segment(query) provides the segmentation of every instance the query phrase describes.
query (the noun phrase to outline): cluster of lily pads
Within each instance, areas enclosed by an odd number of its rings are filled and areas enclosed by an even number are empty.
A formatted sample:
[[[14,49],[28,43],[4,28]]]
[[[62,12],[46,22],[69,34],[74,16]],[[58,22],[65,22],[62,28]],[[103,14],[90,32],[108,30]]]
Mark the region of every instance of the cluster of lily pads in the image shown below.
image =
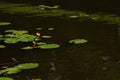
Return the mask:
[[[22,70],[29,69],[33,69],[38,67],[40,65],[37,63],[22,63],[24,64],[19,64],[16,66],[5,68],[7,69],[0,70],[0,76],[2,74],[9,75],[18,73],[22,71]],[[0,77],[0,80],[14,80],[12,78],[8,77]],[[31,79],[34,80],[42,80],[40,79]]]
[[[42,5],[34,6],[26,5],[18,4],[18,6],[15,4],[11,4],[10,2],[9,5],[13,5],[8,7],[8,4],[6,5],[5,6],[5,2],[3,6],[0,6],[2,12],[6,13],[15,14],[32,14],[28,17],[38,16],[45,17],[56,17],[54,16],[58,17],[67,18],[71,18],[78,19],[80,21],[90,20],[97,21],[104,21],[111,24],[119,24],[120,22],[120,16],[113,14],[106,14],[102,12],[103,13],[94,13],[90,14],[85,12],[79,11],[73,11],[65,10],[61,9],[59,5],[51,6]]]
[[[0,36],[0,41],[4,41],[2,42],[9,44],[14,44],[20,42],[32,42],[33,45],[31,46],[27,45],[29,46],[27,46],[20,49],[31,49],[35,48],[46,49],[51,49],[58,48],[61,46],[59,44],[50,42],[49,43],[45,42],[43,42],[40,40],[44,38],[47,39],[52,38],[52,36],[46,35],[41,35],[40,37],[36,35],[30,34],[29,35],[28,31],[24,30],[5,30],[5,33],[7,34],[1,35]],[[69,43],[80,44],[85,43],[88,41],[85,39],[72,39],[74,40],[70,40]],[[0,45],[0,48],[4,48],[7,46],[4,45]],[[54,28],[50,28],[47,30],[54,30]]]

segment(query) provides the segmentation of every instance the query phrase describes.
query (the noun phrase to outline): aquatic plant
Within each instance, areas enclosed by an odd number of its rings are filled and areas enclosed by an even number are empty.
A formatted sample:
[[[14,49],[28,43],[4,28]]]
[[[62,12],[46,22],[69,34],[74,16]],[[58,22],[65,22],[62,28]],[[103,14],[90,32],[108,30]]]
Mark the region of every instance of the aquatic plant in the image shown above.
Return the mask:
[[[9,22],[0,22],[0,26],[8,25],[12,24]]]
[[[16,66],[7,68],[3,70],[0,70],[0,74],[4,74],[2,73],[9,74],[15,74],[22,71],[24,69],[33,69],[38,67],[40,65],[37,63],[23,63],[25,64],[20,64]]]
[[[22,49],[27,49],[25,50],[31,49],[35,48],[34,47],[29,46],[21,48]]]
[[[0,77],[0,80],[14,80],[12,78],[8,77]]]
[[[29,32],[25,30],[6,30],[5,32],[9,33],[10,34],[5,34],[4,42],[7,43],[12,44],[10,43],[14,44],[12,43],[23,42],[29,42],[34,40],[36,36],[35,35],[31,35],[27,33]]]
[[[44,35],[40,37],[44,38],[52,38],[52,36]]]
[[[5,48],[7,46],[1,45],[0,44],[0,48]]]
[[[43,49],[50,49],[59,48],[61,46],[57,44],[52,43],[54,44],[48,44],[38,45],[38,48]]]
[[[18,6],[14,5],[16,6],[11,6],[7,7],[3,6],[5,7],[1,7],[2,9],[1,11],[5,13],[15,14],[19,13],[20,14],[30,14],[32,15],[26,17],[30,17],[38,16],[45,17],[57,17],[68,18],[72,18],[70,19],[76,18],[80,21],[92,20],[95,21],[104,21],[105,23],[114,24],[119,24],[120,22],[120,16],[113,14],[107,14],[102,12],[96,13],[92,13],[92,14],[80,11],[73,11],[65,10],[58,8],[60,7],[59,5],[51,6],[42,5],[36,6],[29,6],[31,5],[27,6],[29,5]],[[6,23],[1,23],[1,25],[8,24]]]
[[[69,43],[80,44],[86,43],[88,41],[85,39],[72,39],[74,40],[70,40]]]

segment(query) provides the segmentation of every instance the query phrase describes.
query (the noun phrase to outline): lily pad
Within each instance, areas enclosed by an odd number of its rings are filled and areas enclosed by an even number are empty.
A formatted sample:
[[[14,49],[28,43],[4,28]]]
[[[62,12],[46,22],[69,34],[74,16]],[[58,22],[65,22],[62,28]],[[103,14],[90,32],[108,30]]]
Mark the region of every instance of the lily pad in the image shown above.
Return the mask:
[[[2,36],[4,35],[0,35],[0,38],[4,37]]]
[[[9,37],[11,38],[18,37],[14,34],[5,34],[5,37]]]
[[[15,66],[16,68],[21,69],[33,69],[38,67],[40,65],[37,63],[23,63],[25,64],[20,64],[17,66]]]
[[[48,36],[47,35],[43,36],[40,37],[44,38],[52,38],[52,36]]]
[[[57,44],[46,44],[38,46],[38,48],[45,49],[50,49],[59,48],[61,46]]]
[[[11,33],[13,33],[17,35],[21,35],[29,32],[25,30],[16,30]]]
[[[4,42],[9,44],[13,44],[18,42],[18,39],[16,38],[6,38],[4,41]]]
[[[13,32],[17,30],[15,30],[5,30],[5,32]]]
[[[8,25],[12,24],[9,22],[0,22],[0,26]]]
[[[15,74],[19,72],[21,72],[21,70],[15,67],[11,68],[7,68],[6,70],[7,74]]]
[[[34,48],[30,46],[26,46],[28,47],[24,47],[20,49],[27,49],[25,50],[29,49],[33,49]]]
[[[32,41],[36,38],[36,36],[28,34],[24,34],[18,37],[19,41],[23,42],[27,42]]]
[[[6,77],[0,77],[0,80],[14,80],[12,78]]]
[[[0,44],[0,48],[5,48],[7,46],[1,45]]]
[[[43,45],[48,43],[42,42],[38,42],[37,45]]]
[[[74,40],[70,40],[69,43],[80,44],[86,43],[88,41],[85,39],[72,39]]]

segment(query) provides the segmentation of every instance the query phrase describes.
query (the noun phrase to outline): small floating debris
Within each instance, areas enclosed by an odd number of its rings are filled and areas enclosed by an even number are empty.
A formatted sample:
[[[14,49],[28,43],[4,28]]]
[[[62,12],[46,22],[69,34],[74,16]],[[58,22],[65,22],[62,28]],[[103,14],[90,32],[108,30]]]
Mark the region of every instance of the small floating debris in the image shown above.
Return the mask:
[[[80,16],[73,15],[71,16],[68,17],[70,18],[78,18]]]
[[[42,28],[36,28],[36,30],[42,30]]]
[[[48,30],[54,30],[54,28],[48,28]]]

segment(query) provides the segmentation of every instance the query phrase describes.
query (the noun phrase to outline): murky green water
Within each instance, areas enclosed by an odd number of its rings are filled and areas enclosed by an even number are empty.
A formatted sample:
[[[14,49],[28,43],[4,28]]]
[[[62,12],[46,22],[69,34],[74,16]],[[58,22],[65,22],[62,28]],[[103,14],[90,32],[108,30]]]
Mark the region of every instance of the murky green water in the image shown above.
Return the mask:
[[[120,78],[120,62],[119,45],[118,26],[114,24],[106,24],[102,22],[96,22],[87,20],[87,21],[80,22],[76,19],[69,19],[58,17],[25,17],[25,16],[30,14],[22,15],[24,14],[16,14],[0,13],[0,17],[3,21],[7,21],[12,23],[11,25],[0,27],[0,33],[4,34],[5,29],[6,30],[12,29],[19,30],[28,30],[30,34],[36,34],[34,33],[39,32],[43,35],[51,35],[54,37],[53,38],[42,41],[46,41],[58,43],[62,46],[60,48],[49,50],[34,49],[30,50],[25,50],[19,49],[22,47],[33,44],[31,42],[25,43],[20,42],[15,44],[7,44],[1,41],[0,44],[3,44],[7,46],[6,48],[2,49],[0,49],[0,67],[6,66],[8,65],[12,66],[21,63],[25,63],[32,62],[39,63],[40,66],[36,69],[23,71],[17,74],[11,76],[15,77],[19,77],[17,78],[21,80],[29,79],[25,77],[38,78],[42,78],[42,80],[51,80],[53,79],[49,78],[51,75],[51,70],[50,71],[51,66],[50,62],[52,62],[55,64],[55,68],[56,68],[55,74],[52,74],[53,77],[57,77],[56,76],[57,73],[58,75],[57,79],[53,78],[54,80],[119,80]],[[68,41],[76,38],[83,38],[88,40],[88,42],[84,44],[78,45],[69,44]],[[43,29],[39,31],[35,29],[39,27]],[[47,29],[51,27],[55,29],[50,31]],[[17,60],[17,63],[13,64],[14,62],[13,58]],[[61,76],[61,79],[58,78]]]

